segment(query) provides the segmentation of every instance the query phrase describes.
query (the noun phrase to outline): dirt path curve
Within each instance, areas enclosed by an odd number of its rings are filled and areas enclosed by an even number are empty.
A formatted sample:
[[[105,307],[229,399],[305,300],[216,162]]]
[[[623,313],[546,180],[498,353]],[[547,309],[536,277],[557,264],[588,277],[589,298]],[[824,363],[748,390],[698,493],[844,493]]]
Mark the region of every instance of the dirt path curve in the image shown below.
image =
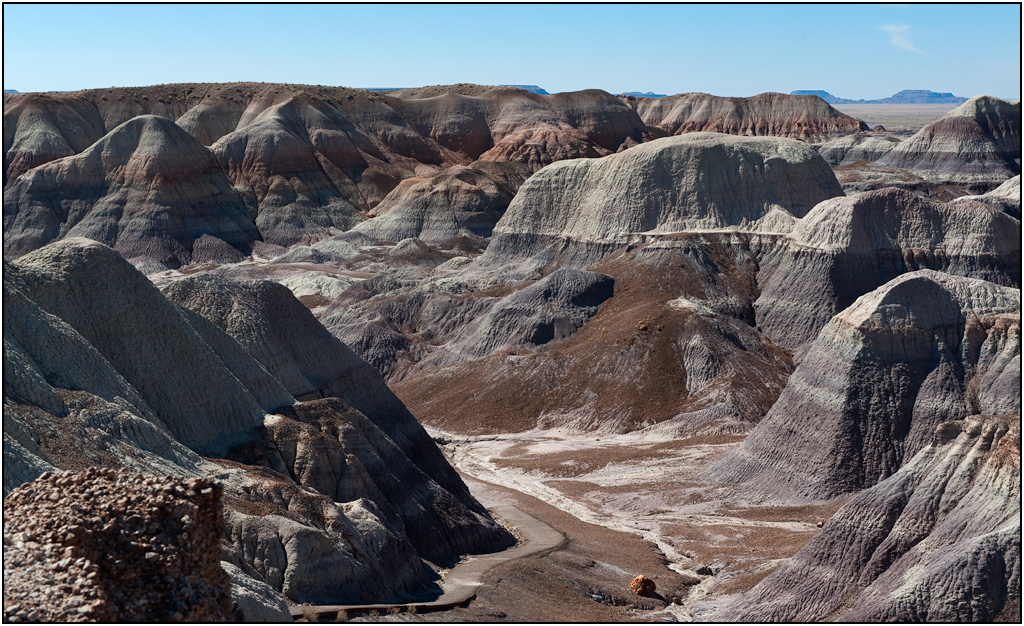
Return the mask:
[[[349,614],[358,613],[400,611],[429,612],[448,609],[465,604],[474,597],[484,574],[499,564],[544,552],[550,552],[564,547],[568,539],[564,535],[547,524],[511,505],[506,503],[492,491],[487,489],[487,483],[463,476],[477,498],[497,518],[513,526],[521,539],[517,545],[502,552],[470,556],[455,566],[445,575],[442,585],[443,595],[432,601],[395,604],[343,605],[298,605],[290,607],[292,617],[307,616],[314,612],[317,618],[332,616],[343,610]]]

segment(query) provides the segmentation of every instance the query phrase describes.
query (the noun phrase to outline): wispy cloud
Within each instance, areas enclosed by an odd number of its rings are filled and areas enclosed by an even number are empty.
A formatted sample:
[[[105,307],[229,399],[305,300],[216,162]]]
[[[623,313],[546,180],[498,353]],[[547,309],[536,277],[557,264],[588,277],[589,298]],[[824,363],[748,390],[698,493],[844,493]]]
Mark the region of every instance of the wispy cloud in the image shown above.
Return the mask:
[[[920,54],[927,55],[927,53],[919,49],[910,41],[909,36],[910,26],[900,23],[883,25],[879,26],[880,29],[888,33],[892,44],[903,49]]]

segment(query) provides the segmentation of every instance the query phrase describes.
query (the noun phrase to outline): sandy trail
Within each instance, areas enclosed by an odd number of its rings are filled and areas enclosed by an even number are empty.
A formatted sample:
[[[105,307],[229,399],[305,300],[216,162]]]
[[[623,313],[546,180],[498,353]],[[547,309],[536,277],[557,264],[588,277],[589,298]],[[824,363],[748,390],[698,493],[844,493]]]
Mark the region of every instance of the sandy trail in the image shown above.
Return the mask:
[[[554,479],[546,472],[530,472],[512,467],[500,467],[496,461],[515,447],[517,452],[524,448],[527,455],[543,456],[571,450],[581,456],[624,447],[634,451],[646,444],[667,441],[665,437],[643,433],[604,436],[597,440],[594,436],[562,431],[534,431],[510,435],[465,436],[427,427],[431,435],[452,442],[443,447],[451,463],[463,474],[533,496],[566,512],[583,521],[618,531],[632,533],[658,546],[670,562],[668,567],[675,572],[693,574],[694,558],[668,539],[674,532],[666,527],[697,526],[725,540],[736,528],[769,529],[794,533],[810,533],[816,531],[813,520],[799,521],[751,519],[718,513],[717,509],[727,502],[708,499],[691,505],[666,507],[656,495],[648,502],[644,496],[618,496],[608,493],[622,487],[639,486],[656,491],[661,480],[668,482],[667,491],[676,479],[690,477],[707,464],[709,455],[717,456],[737,443],[683,448],[666,458],[611,463],[600,469],[576,477]],[[554,482],[560,485],[573,482],[593,487],[591,502],[603,495],[604,506],[595,506],[548,484]],[[635,500],[636,504],[626,501],[627,497]]]
[[[514,560],[545,553],[558,549],[566,544],[567,538],[552,527],[512,505],[497,490],[487,490],[486,484],[469,478],[471,490],[496,518],[512,526],[520,540],[517,545],[501,552],[468,556],[445,574],[441,585],[443,594],[434,601],[392,604],[340,605],[298,605],[290,607],[292,617],[329,617],[343,611],[348,614],[398,612],[403,611],[421,613],[449,609],[466,603],[474,597],[484,575],[498,565]]]

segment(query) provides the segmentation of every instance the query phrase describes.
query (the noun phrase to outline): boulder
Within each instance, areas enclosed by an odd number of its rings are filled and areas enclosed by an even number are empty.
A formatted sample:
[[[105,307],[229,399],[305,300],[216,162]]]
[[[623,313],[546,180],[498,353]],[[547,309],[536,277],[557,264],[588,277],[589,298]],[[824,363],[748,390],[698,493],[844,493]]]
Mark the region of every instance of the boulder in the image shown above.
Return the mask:
[[[656,583],[645,575],[639,575],[630,582],[630,589],[636,594],[642,596],[649,596],[653,595],[656,589]]]

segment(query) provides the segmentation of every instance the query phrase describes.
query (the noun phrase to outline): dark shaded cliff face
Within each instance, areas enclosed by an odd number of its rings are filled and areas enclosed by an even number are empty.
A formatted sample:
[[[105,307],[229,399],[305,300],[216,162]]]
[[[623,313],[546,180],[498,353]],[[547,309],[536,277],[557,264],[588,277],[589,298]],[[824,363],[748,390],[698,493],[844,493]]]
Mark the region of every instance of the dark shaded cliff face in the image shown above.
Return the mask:
[[[227,509],[223,548],[226,558],[248,576],[294,600],[326,603],[411,598],[428,590],[433,576],[420,557],[448,563],[463,554],[504,548],[515,539],[487,515],[422,428],[373,369],[327,332],[286,288],[274,283],[204,278],[174,285],[172,295],[197,313],[171,301],[114,250],[90,240],[72,238],[48,245],[4,266],[4,488],[6,492],[51,470],[100,466],[179,476],[213,476],[224,484]],[[381,578],[382,585],[365,586],[366,576]]]

